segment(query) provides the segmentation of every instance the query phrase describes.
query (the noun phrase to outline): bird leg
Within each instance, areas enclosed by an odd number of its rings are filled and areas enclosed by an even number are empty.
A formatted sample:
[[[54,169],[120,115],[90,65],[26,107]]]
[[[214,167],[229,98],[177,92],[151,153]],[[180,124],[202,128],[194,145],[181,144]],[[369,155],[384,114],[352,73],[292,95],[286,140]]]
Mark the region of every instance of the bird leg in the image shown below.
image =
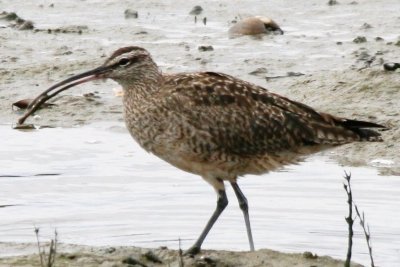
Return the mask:
[[[231,182],[231,184],[233,188],[239,203],[239,205],[243,213],[246,226],[247,233],[249,241],[251,251],[254,251],[254,245],[251,228],[250,223],[249,215],[248,210],[248,202],[246,198],[240,189],[237,183],[235,182]]]
[[[200,253],[201,246],[204,240],[209,232],[216,221],[228,204],[228,201],[225,190],[219,190],[218,193],[217,205],[215,210],[201,234],[193,246],[192,246],[183,254],[188,255],[196,255],[199,251]]]

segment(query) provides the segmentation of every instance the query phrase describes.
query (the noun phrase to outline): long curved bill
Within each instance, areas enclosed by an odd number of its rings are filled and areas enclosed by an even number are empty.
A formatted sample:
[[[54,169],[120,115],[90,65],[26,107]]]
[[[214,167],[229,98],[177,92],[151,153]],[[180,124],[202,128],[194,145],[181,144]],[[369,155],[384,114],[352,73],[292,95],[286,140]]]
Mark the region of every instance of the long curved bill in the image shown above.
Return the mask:
[[[32,115],[38,108],[48,100],[52,98],[62,92],[70,88],[83,83],[90,81],[104,78],[103,74],[107,73],[111,70],[111,66],[102,66],[80,74],[75,75],[60,82],[52,86],[43,92],[34,99],[30,104],[26,113],[18,120],[18,124],[22,125],[28,117]]]

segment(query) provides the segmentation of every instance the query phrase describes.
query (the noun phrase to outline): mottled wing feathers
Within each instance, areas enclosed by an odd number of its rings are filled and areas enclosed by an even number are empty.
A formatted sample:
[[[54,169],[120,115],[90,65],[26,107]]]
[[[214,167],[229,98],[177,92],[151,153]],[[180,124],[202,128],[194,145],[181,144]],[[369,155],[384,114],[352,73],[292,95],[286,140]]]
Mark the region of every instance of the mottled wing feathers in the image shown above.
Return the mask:
[[[165,75],[165,87],[168,94],[163,97],[167,103],[168,109],[185,122],[186,131],[193,132],[192,136],[196,145],[210,151],[216,150],[234,154],[247,155],[261,154],[286,151],[301,147],[320,144],[337,145],[359,140],[379,139],[379,134],[370,130],[362,130],[357,126],[376,127],[372,124],[359,122],[352,124],[350,120],[343,120],[324,113],[319,113],[310,107],[270,92],[263,88],[221,73],[206,72],[202,73],[171,75]]]

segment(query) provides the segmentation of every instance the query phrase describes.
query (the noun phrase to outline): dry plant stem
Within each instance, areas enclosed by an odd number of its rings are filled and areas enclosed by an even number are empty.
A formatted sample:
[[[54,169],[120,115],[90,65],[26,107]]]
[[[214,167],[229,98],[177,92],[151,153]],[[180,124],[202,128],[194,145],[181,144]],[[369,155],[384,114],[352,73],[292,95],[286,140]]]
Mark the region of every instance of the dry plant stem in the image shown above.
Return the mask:
[[[345,176],[344,177],[347,183],[348,184],[344,183],[344,188],[347,194],[348,199],[347,201],[349,209],[349,213],[347,217],[345,219],[348,225],[348,247],[346,259],[344,267],[350,267],[352,253],[353,237],[354,233],[353,232],[353,226],[354,222],[353,215],[353,203],[351,187],[350,183],[351,175],[350,173],[345,172]]]
[[[184,267],[183,256],[183,252],[181,248],[181,240],[179,237],[179,248],[178,252],[179,258],[179,267]]]
[[[363,211],[362,215],[361,215],[356,204],[354,204],[355,209],[358,217],[359,217],[360,221],[360,225],[362,226],[366,240],[369,252],[370,259],[371,263],[371,267],[375,267],[373,258],[372,254],[372,250],[371,241],[370,242],[371,237],[370,232],[369,225],[366,225],[365,220],[365,216]]]
[[[54,266],[55,260],[57,249],[57,232],[55,229],[55,235],[54,240],[51,240],[49,251],[48,262],[47,267],[51,267]]]
[[[46,253],[44,249],[42,252],[40,244],[39,237],[38,232],[39,234],[39,228],[37,228],[35,227],[34,229],[37,241],[38,250],[40,259],[41,267],[53,267],[55,262],[56,255],[57,249],[57,241],[58,243],[57,237],[58,235],[56,229],[55,231],[55,235],[54,239],[51,240],[49,250],[49,254],[47,259],[46,257]]]
[[[39,256],[40,258],[41,266],[44,267],[44,264],[41,250],[40,245],[39,237],[38,232],[39,234],[39,228],[36,228],[35,226],[34,231],[36,236],[38,249]]]
[[[51,240],[49,251],[49,253],[47,267],[51,267],[53,262],[54,252],[53,253],[54,242],[55,241]]]

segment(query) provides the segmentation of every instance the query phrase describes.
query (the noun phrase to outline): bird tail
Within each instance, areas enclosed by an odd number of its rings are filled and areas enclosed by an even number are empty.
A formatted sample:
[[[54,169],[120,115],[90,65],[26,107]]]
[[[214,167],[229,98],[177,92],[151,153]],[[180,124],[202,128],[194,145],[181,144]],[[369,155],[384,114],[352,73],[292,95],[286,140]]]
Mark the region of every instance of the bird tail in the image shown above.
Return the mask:
[[[370,128],[375,128],[386,129],[386,127],[382,125],[370,122],[354,120],[346,119],[342,121],[341,120],[340,125],[343,127],[352,131],[358,135],[361,141],[376,142],[383,141],[383,140],[380,133],[375,130],[369,129]]]

